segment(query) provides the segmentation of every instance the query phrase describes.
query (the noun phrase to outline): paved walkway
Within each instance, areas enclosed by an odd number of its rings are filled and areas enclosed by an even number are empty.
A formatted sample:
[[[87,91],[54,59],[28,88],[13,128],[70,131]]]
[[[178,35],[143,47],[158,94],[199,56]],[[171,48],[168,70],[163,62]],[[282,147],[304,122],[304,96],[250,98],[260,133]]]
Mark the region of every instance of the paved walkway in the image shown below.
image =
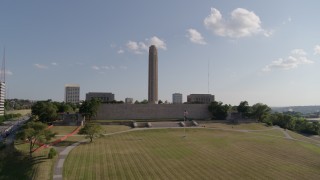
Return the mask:
[[[82,143],[84,143],[90,141],[86,139],[84,140],[83,140],[61,149],[57,147],[55,148],[60,152],[54,168],[53,179],[54,180],[63,180],[63,168],[64,162],[67,156],[71,150],[77,146]],[[287,131],[279,127],[275,127],[265,130],[244,130],[217,128],[207,128],[209,129],[213,129],[230,131],[245,132],[243,133],[257,132],[268,131],[277,129],[280,131],[282,131],[285,137],[284,138],[292,140],[309,143],[311,142],[296,139],[290,136],[287,132]],[[160,127],[156,128],[134,128],[129,130],[121,131],[113,133],[104,134],[102,135],[107,136],[124,133],[132,131],[146,130],[159,129],[166,129],[171,128],[173,129],[178,128],[182,128],[180,127]],[[190,128],[200,128],[202,129],[204,127],[187,127]],[[316,141],[318,142],[316,145],[320,146],[320,141]],[[281,137],[279,136],[274,136],[277,137]],[[273,136],[275,135],[271,135],[269,136]],[[315,143],[310,143],[313,144]]]

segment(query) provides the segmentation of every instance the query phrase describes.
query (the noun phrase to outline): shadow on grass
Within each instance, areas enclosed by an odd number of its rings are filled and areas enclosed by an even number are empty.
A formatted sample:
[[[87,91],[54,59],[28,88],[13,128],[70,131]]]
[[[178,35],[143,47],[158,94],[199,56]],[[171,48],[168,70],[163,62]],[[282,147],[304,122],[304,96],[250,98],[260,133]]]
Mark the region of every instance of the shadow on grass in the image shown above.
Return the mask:
[[[42,162],[47,158],[44,156],[30,157],[26,154],[24,154],[16,150],[12,147],[9,146],[0,150],[0,179],[3,180],[19,179],[20,180],[28,179],[32,179],[33,172],[34,170],[34,165]]]

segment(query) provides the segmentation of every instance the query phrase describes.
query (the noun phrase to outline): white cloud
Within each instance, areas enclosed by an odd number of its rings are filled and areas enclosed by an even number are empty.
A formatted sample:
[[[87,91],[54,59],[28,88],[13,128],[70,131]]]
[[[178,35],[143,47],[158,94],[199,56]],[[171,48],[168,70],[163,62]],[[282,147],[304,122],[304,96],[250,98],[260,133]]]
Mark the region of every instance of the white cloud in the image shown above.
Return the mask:
[[[307,57],[307,53],[304,50],[300,49],[295,49],[291,51],[290,55],[286,58],[280,58],[277,60],[272,61],[271,64],[268,65],[263,68],[263,71],[270,71],[274,69],[276,69],[287,70],[296,68],[300,65],[307,64],[312,64],[313,62],[313,61],[308,59]]]
[[[149,39],[146,39],[145,42],[141,42],[131,41],[131,40],[127,42],[126,46],[130,52],[132,52],[136,54],[141,54],[148,51],[148,47],[152,45],[155,45],[158,49],[162,49],[166,50],[166,43],[158,37],[154,36]],[[118,52],[119,54],[119,51]]]
[[[320,55],[320,45],[316,45],[314,48],[314,55]]]
[[[110,70],[119,69],[116,67],[112,65],[110,66],[105,65],[103,66],[92,65],[94,66],[91,66],[92,69],[97,71],[101,73],[102,72],[106,72],[104,71]],[[120,67],[118,68],[123,69],[124,68]]]
[[[187,32],[188,32],[187,36],[191,42],[198,44],[200,44],[205,45],[206,43],[204,39],[200,33],[196,30],[191,28],[192,29],[188,29]]]
[[[48,67],[46,65],[38,64],[34,64],[35,67],[39,69],[47,69]]]
[[[52,62],[51,65],[55,66],[59,65],[55,62]]]
[[[273,33],[271,31],[267,32],[266,30],[262,29],[261,24],[260,18],[253,12],[242,8],[238,8],[232,11],[231,13],[231,17],[228,19],[224,19],[221,14],[220,11],[214,8],[211,8],[211,14],[204,19],[204,24],[206,28],[210,30],[214,33],[219,36],[235,38],[245,37],[254,35],[259,34],[263,34],[268,37]]]
[[[116,52],[119,54],[123,54],[124,52],[124,50],[122,49],[120,49]]]
[[[95,70],[100,70],[100,67],[99,67],[95,65],[94,64],[91,68]]]
[[[137,54],[141,54],[145,49],[146,45],[142,42],[128,41],[128,43],[126,45],[129,50],[129,51],[133,52]]]
[[[159,49],[167,50],[165,49],[167,49],[166,44],[164,41],[155,36],[153,36],[149,41],[149,46],[154,45]]]

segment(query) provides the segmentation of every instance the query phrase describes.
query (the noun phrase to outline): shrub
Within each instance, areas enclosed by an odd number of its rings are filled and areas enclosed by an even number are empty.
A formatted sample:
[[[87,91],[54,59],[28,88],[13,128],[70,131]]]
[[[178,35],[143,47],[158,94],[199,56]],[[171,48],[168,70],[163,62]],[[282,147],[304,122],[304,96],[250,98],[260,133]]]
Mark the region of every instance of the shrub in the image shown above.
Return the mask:
[[[55,156],[57,155],[57,151],[53,148],[51,148],[48,154],[48,158],[51,159]]]

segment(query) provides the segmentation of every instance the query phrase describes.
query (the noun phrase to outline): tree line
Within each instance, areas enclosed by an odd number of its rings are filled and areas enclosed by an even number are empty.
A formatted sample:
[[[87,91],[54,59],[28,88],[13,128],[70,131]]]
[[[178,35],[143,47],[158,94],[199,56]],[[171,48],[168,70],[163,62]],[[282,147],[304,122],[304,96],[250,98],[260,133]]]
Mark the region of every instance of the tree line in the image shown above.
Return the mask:
[[[251,106],[250,107],[248,101],[241,101],[238,106],[233,106],[220,102],[214,101],[208,106],[208,110],[212,113],[212,119],[217,120],[224,120],[227,118],[228,114],[232,112],[236,112],[240,114],[241,118],[246,118],[255,120],[258,122],[266,123],[268,125],[276,125],[282,128],[292,130],[301,133],[320,135],[320,122],[308,122],[305,118],[301,117],[300,113],[291,112],[277,113],[272,113],[271,109],[268,105],[261,103],[257,103]]]

